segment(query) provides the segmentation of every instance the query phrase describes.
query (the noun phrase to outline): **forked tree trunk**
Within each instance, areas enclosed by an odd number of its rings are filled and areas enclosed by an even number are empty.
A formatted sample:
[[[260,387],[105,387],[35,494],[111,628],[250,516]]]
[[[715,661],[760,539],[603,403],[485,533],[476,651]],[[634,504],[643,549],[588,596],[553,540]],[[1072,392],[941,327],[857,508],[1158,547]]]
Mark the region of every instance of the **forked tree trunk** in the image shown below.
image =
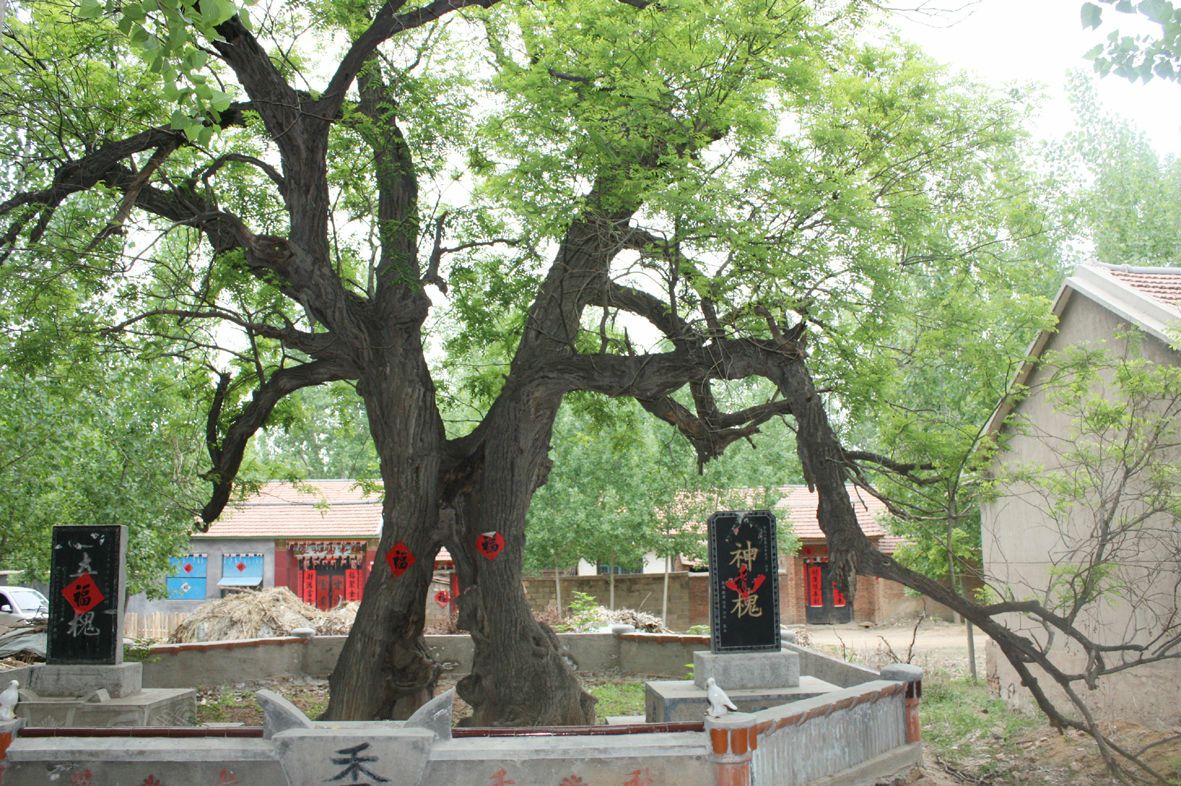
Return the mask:
[[[475,490],[456,506],[455,542],[456,562],[461,582],[459,627],[470,632],[474,645],[473,671],[456,686],[460,696],[473,708],[472,725],[573,725],[594,723],[594,699],[581,690],[575,673],[561,653],[558,639],[549,627],[534,620],[522,584],[526,513],[533,493],[548,470],[548,441],[556,405],[521,406],[517,412],[499,413],[494,431],[486,438],[483,466]],[[504,548],[492,559],[473,546],[490,532],[503,538]]]
[[[359,381],[358,392],[365,400],[370,428],[380,460],[384,490],[382,532],[377,556],[356,618],[330,679],[330,701],[323,718],[336,720],[404,719],[431,697],[441,668],[428,655],[422,635],[425,619],[425,605],[433,573],[434,557],[439,547],[439,473],[443,444],[443,429],[437,415],[430,378],[415,335],[381,335],[383,362],[370,365],[380,371]],[[406,569],[396,576],[385,556],[398,545],[401,552],[410,555]]]

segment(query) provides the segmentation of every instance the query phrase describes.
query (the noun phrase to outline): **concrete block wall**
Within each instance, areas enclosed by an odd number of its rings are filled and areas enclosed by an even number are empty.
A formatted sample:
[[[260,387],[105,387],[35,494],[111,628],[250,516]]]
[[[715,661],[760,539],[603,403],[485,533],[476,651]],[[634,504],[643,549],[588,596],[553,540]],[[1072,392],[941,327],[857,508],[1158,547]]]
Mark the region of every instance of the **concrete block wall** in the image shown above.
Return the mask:
[[[326,678],[333,670],[345,640],[344,635],[308,638],[292,637],[219,642],[159,645],[151,647],[143,666],[143,687],[156,688],[204,687],[224,684],[228,679],[235,682],[255,681],[286,675]],[[710,649],[710,637],[631,633],[622,634],[562,634],[557,637],[581,672],[613,672],[682,678],[693,659],[693,651]],[[467,634],[426,636],[426,643],[436,660],[447,665],[447,670],[462,674],[470,672],[474,645]],[[23,669],[2,674],[4,679],[19,679],[25,684]]]
[[[680,572],[669,575],[668,628],[675,630],[684,630],[693,625],[709,624],[708,587],[708,575]],[[629,608],[660,616],[662,609],[664,574],[629,574],[615,576],[615,608]],[[610,599],[610,578],[605,575],[589,576],[565,576],[560,579],[563,606],[567,611],[576,591],[591,594],[602,606],[608,606]],[[536,614],[556,605],[555,579],[551,577],[524,579],[525,590],[530,606]]]
[[[304,717],[259,731],[248,729],[170,729],[163,733],[131,728],[121,735],[85,736],[84,730],[55,730],[55,736],[20,728],[21,721],[0,725],[0,770],[5,786],[43,786],[46,782],[153,784],[200,786],[256,783],[271,786],[310,786],[349,778],[405,786],[450,786],[454,784],[501,784],[575,786],[598,783],[652,786],[756,786],[769,785],[859,786],[893,778],[918,762],[916,678],[908,673],[893,677],[911,682],[875,680],[819,698],[752,713],[736,713],[707,721],[704,730],[589,728],[580,729],[476,730],[452,740],[448,722],[441,731],[395,722],[312,723]]]

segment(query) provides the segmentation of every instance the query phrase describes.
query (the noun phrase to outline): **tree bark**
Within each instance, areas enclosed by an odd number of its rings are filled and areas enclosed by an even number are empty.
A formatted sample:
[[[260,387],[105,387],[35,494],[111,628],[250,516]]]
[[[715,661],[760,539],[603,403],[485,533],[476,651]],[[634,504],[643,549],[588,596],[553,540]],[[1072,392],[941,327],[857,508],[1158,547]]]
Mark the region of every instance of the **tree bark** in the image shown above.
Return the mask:
[[[472,493],[465,495],[455,507],[454,539],[447,543],[454,551],[461,583],[459,627],[469,631],[474,643],[473,671],[457,685],[458,694],[473,708],[472,725],[577,725],[594,723],[594,699],[581,690],[575,673],[562,654],[557,637],[550,628],[534,619],[522,585],[526,515],[533,493],[547,474],[549,440],[560,397],[532,398],[522,395],[513,397],[488,415],[490,428],[483,441],[483,463]],[[491,560],[474,548],[478,538],[488,533],[499,533],[505,547]]]
[[[431,697],[440,669],[428,655],[422,635],[425,619],[425,605],[433,572],[434,558],[441,543],[438,530],[440,469],[444,443],[442,425],[438,418],[433,387],[416,334],[386,332],[375,345],[383,348],[384,363],[370,363],[357,388],[365,401],[371,431],[379,456],[385,493],[378,556],[351,631],[330,679],[330,699],[325,719],[404,719]],[[394,575],[384,556],[400,542],[414,558],[402,575]]]

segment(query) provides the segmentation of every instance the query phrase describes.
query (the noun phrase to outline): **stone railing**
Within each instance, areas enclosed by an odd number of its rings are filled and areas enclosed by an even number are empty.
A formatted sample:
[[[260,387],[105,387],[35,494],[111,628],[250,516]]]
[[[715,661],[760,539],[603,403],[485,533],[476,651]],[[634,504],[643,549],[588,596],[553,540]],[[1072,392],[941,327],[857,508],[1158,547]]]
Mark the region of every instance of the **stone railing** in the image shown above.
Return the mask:
[[[856,786],[889,780],[919,763],[918,706],[922,672],[913,666],[884,668],[881,678],[819,697],[752,713],[734,713],[702,724],[530,729],[451,729],[451,693],[438,697],[404,723],[314,723],[280,697],[267,691],[258,692],[268,720],[265,728],[110,729],[22,729],[23,720],[0,722],[0,781],[7,786],[40,786],[51,781],[67,784],[111,783],[216,786],[253,783],[274,786],[308,786],[330,782],[377,782],[400,786],[450,786],[457,783],[574,786],[603,783],[625,786],[760,786],[767,785]]]
[[[830,694],[751,713],[734,713],[705,722],[717,786],[800,786],[807,784],[838,784],[852,786],[887,781],[919,764],[921,754],[918,721],[918,698],[921,694],[921,669],[901,664],[884,668],[881,678]]]

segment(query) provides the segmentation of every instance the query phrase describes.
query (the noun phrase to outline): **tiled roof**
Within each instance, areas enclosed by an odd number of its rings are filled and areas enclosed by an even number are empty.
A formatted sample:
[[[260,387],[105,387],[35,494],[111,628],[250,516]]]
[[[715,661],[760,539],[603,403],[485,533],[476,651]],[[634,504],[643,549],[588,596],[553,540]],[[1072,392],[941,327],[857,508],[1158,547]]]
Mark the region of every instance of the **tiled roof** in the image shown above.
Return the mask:
[[[784,513],[791,523],[796,536],[802,540],[813,540],[825,538],[817,520],[818,496],[803,485],[782,486],[783,496],[775,506],[777,511]],[[850,496],[860,527],[868,538],[880,538],[888,534],[877,520],[886,510],[885,506],[880,500],[854,488],[849,487]]]
[[[380,536],[382,501],[380,494],[366,495],[354,480],[317,480],[301,482],[298,486],[285,482],[269,482],[255,495],[242,502],[231,503],[205,533],[196,533],[195,538],[371,538]]]
[[[380,536],[382,499],[379,494],[366,495],[354,480],[314,480],[295,485],[285,482],[269,482],[255,495],[244,501],[231,504],[206,532],[194,534],[194,538],[252,538],[275,539],[324,538],[374,538]],[[774,507],[781,520],[789,520],[796,536],[802,540],[818,540],[824,537],[817,520],[818,496],[803,485],[791,485],[780,488],[782,495]],[[881,549],[890,554],[902,539],[891,537],[876,519],[885,512],[885,505],[876,498],[850,487],[850,496],[862,531],[870,538],[881,538]],[[445,550],[441,551],[436,560],[449,560]]]
[[[1132,268],[1117,266],[1105,266],[1105,270],[1113,277],[1142,294],[1181,309],[1181,268]]]
[[[1055,318],[1062,319],[1075,294],[1089,299],[1139,329],[1171,346],[1175,341],[1175,332],[1181,325],[1181,267],[1137,267],[1096,264],[1079,266],[1063,284],[1054,300],[1052,311]],[[1013,390],[1025,384],[1036,365],[1036,361],[1057,331],[1047,329],[1041,331],[1026,351],[1027,358],[1008,387]],[[986,432],[991,436],[999,432],[1019,400],[1007,393],[998,404],[987,425]]]
[[[817,519],[818,495],[803,485],[792,485],[779,487],[780,498],[773,506],[780,522],[789,522],[795,535],[802,540],[821,540],[825,538]],[[859,525],[867,537],[885,539],[891,537],[877,519],[886,512],[886,506],[879,500],[849,485],[848,490]],[[743,505],[742,500],[753,507],[759,507],[763,494],[755,490],[740,490],[726,494],[727,500],[716,504],[720,509],[735,509],[734,505]],[[692,522],[685,526],[704,533],[704,522]],[[893,538],[890,554],[905,539]]]
[[[878,550],[884,554],[893,555],[900,546],[910,543],[907,538],[899,536],[887,534],[878,541]]]

